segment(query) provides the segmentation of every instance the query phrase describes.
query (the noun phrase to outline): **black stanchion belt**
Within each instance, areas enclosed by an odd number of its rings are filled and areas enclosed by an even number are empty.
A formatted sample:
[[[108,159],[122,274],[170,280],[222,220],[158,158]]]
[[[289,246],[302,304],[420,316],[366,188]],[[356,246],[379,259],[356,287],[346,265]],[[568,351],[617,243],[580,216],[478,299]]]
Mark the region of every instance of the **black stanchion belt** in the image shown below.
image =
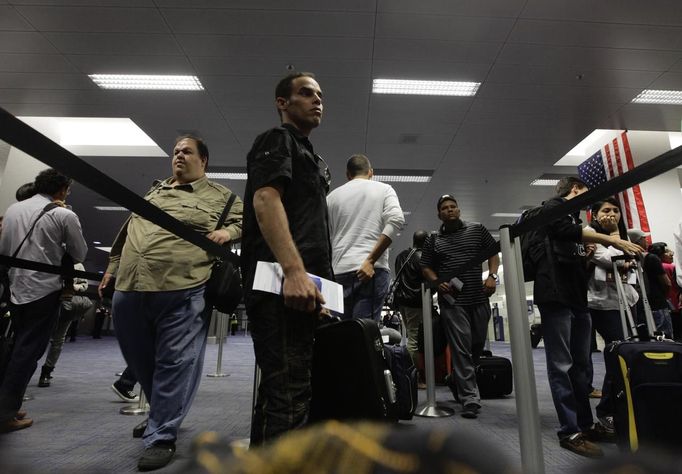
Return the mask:
[[[0,107],[0,138],[12,146],[37,159],[94,191],[172,233],[214,255],[231,261],[235,265],[239,266],[239,257],[228,249],[210,240],[139,196],[121,184],[40,133]],[[61,267],[44,264],[37,264],[45,267],[39,271],[50,273],[67,274]],[[2,264],[6,261],[15,266],[25,268],[24,264],[29,261],[7,260],[11,257],[2,257]],[[78,271],[74,270],[73,274],[79,277]],[[97,275],[97,279],[101,279],[101,274],[89,274]]]

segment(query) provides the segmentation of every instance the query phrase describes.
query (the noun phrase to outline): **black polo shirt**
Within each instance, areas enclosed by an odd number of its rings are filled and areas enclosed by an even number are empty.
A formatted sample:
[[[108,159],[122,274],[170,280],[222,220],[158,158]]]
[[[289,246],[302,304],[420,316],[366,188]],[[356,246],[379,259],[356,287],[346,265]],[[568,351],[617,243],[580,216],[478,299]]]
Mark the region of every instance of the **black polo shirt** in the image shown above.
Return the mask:
[[[423,247],[420,263],[424,266],[431,268],[439,278],[445,277],[475,256],[483,249],[494,245],[495,241],[486,228],[479,223],[461,221],[461,226],[447,233],[442,225],[440,231],[427,237]],[[460,306],[484,303],[488,302],[488,298],[483,291],[482,268],[481,262],[471,267],[458,276],[464,285],[461,292],[455,295],[456,305]]]
[[[313,147],[309,140],[294,127],[285,124],[269,130],[257,137],[247,157],[247,170],[248,176],[245,190],[241,260],[242,275],[247,296],[252,287],[257,261],[276,262],[275,257],[264,239],[256,219],[253,203],[253,197],[256,190],[269,185],[277,185],[283,189],[282,200],[294,242],[302,258],[306,271],[328,279],[333,279],[326,198],[329,188],[329,171],[323,160],[314,154]]]

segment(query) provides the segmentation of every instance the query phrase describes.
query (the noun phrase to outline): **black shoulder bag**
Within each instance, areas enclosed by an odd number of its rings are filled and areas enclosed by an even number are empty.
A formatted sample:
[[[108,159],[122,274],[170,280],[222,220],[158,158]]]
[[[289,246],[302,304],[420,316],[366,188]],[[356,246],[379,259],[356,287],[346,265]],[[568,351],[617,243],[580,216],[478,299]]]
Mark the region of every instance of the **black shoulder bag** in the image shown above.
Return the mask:
[[[211,275],[206,284],[205,291],[205,297],[207,304],[216,308],[219,312],[231,314],[241,301],[243,296],[243,291],[241,283],[241,276],[238,268],[230,260],[219,258],[213,264]],[[224,223],[236,198],[236,194],[232,193],[219,219],[215,230],[220,229]]]
[[[4,313],[10,302],[11,295],[10,290],[9,271],[10,267],[4,265],[0,265],[0,312]],[[57,207],[57,204],[53,203],[48,203],[43,209],[36,219],[35,219],[27,233],[12,255],[11,258],[16,258],[23,245],[31,235],[38,221],[44,214]]]
[[[413,248],[410,252],[398,271],[395,278],[392,283],[387,293],[386,299],[384,304],[390,308],[395,310],[398,305],[399,301],[396,301],[396,289],[399,284],[400,280],[399,280],[402,273],[407,264],[418,248]]]

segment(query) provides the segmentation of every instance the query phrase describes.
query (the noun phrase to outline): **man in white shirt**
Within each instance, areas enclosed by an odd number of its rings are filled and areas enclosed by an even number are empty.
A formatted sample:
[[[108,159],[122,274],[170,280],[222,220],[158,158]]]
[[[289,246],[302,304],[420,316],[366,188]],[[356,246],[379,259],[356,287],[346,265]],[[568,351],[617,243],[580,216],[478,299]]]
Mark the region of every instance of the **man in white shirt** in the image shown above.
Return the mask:
[[[348,182],[330,193],[327,198],[332,249],[332,264],[336,281],[344,286],[344,319],[361,317],[379,320],[384,299],[389,288],[390,276],[387,250],[395,236],[404,225],[404,217],[397,195],[390,185],[372,180],[373,170],[367,156],[358,154],[349,157],[346,174]]]
[[[60,295],[63,287],[62,276],[18,268],[11,268],[9,272],[12,324],[15,334],[15,345],[0,388],[0,432],[14,431],[31,426],[32,422],[20,408],[25,390],[49,341],[52,330],[57,320]],[[64,254],[68,253],[75,262],[82,262],[86,256],[87,245],[83,237],[79,219],[73,211],[58,205],[53,208],[45,207],[57,201],[65,201],[70,189],[71,179],[52,169],[47,169],[38,174],[35,181],[36,195],[10,206],[5,214],[3,231],[0,237],[0,255],[12,256],[19,247],[17,258],[54,265],[61,265]]]

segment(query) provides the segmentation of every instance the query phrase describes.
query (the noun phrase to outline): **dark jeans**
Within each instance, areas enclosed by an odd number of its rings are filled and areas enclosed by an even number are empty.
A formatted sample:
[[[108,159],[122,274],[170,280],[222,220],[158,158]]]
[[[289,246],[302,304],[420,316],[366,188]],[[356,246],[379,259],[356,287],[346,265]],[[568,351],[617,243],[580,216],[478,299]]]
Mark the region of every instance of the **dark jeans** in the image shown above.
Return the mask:
[[[37,362],[42,356],[45,351],[58,317],[60,291],[57,291],[30,303],[19,305],[13,305],[11,309],[12,323],[15,334],[15,343],[0,390],[0,423],[13,418],[21,407],[25,391],[37,366]]]
[[[146,447],[160,441],[175,441],[181,424],[188,412],[200,383],[210,314],[205,307],[204,285],[193,289],[153,292],[131,292],[115,291],[112,303],[112,314],[115,324],[115,330],[124,358],[138,379],[150,404],[148,424],[142,439]]]
[[[593,327],[603,339],[606,345],[614,341],[622,341],[624,338],[620,314],[619,310],[603,310],[589,309]],[[596,408],[597,417],[613,416],[614,412],[612,396],[612,380],[608,374],[605,374],[602,386],[602,396]],[[593,367],[590,355],[589,375],[589,379],[592,386],[593,374]]]
[[[581,310],[555,303],[538,304],[541,316],[549,383],[556,411],[561,425],[557,435],[562,438],[588,429],[594,424],[589,399],[589,379],[591,324],[590,314],[587,309]]]
[[[251,429],[251,446],[257,446],[273,439],[289,430],[303,426],[308,418],[311,395],[311,369],[315,316],[285,308],[282,297],[255,291],[246,301],[246,309],[250,323],[256,361],[261,370],[261,378]]]
[[[381,316],[381,312],[390,284],[390,272],[386,269],[380,268],[376,268],[373,278],[365,282],[360,282],[357,277],[355,271],[335,275],[336,282],[342,285],[344,289],[344,314],[342,319],[363,318],[373,319],[379,323]]]
[[[480,406],[480,397],[476,380],[475,366],[482,353],[485,343],[489,321],[491,316],[491,310],[488,302],[473,305],[451,306],[444,302],[440,302],[441,317],[446,331],[448,342],[452,351],[452,363],[454,378],[457,389],[457,395],[463,405],[472,404]]]

